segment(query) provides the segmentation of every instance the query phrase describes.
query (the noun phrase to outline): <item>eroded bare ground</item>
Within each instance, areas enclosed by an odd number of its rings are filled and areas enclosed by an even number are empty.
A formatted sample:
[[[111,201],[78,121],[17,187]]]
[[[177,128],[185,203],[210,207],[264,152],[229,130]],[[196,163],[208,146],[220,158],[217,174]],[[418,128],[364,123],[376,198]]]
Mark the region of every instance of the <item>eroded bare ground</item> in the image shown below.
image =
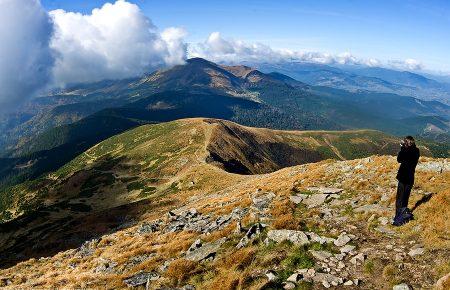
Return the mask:
[[[394,202],[396,162],[394,158],[382,156],[349,161],[327,161],[287,168],[270,174],[243,176],[227,173],[208,164],[201,164],[183,177],[191,186],[163,196],[156,202],[139,203],[135,206],[141,210],[125,223],[75,248],[62,251],[43,258],[33,258],[0,271],[1,285],[7,289],[52,288],[78,289],[145,287],[150,289],[183,287],[187,289],[319,289],[326,287],[357,289],[388,289],[403,282],[417,289],[431,289],[440,278],[450,272],[450,244],[449,235],[450,181],[449,160],[422,159],[417,174],[417,180],[409,205],[414,208],[415,220],[400,228],[393,228],[390,224]],[[82,221],[88,226],[96,223],[95,219]],[[209,186],[215,182],[222,184],[219,189]]]

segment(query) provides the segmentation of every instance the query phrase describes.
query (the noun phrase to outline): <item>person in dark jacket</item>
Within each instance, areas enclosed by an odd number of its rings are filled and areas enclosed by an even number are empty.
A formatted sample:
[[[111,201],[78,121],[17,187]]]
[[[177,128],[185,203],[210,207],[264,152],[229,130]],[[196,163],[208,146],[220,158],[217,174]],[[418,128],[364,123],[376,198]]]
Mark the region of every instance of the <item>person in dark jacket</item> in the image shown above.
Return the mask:
[[[396,213],[394,218],[393,225],[398,226],[402,225],[413,219],[413,216],[411,212],[408,208],[408,201],[414,181],[415,169],[420,156],[420,150],[416,147],[414,139],[412,136],[406,136],[401,143],[401,149],[397,156],[397,160],[400,164],[400,166],[397,175],[398,184],[396,198]]]

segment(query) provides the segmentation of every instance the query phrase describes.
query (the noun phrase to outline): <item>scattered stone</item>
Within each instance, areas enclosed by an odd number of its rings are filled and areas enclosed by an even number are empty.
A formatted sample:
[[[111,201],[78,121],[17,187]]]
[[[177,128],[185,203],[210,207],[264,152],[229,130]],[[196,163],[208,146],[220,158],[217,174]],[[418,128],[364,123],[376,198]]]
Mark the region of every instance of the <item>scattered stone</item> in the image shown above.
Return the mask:
[[[383,215],[389,213],[390,210],[386,207],[379,204],[368,204],[358,207],[354,208],[354,212],[358,213],[362,212],[367,213],[375,213],[379,215]]]
[[[287,240],[295,244],[296,245],[304,245],[309,244],[309,241],[307,236],[304,232],[300,231],[290,230],[270,230],[267,234],[268,239],[276,242],[279,243],[283,241]]]
[[[342,192],[344,190],[339,188],[325,187],[308,187],[307,189],[308,191],[317,192],[323,194],[337,194]]]
[[[162,224],[162,220],[156,220],[158,221],[150,222],[151,223],[146,222],[139,226],[138,230],[137,231],[138,234],[153,233],[159,231]]]
[[[257,224],[252,225],[245,235],[244,236],[239,242],[236,248],[239,249],[246,246],[250,241],[258,236],[259,236],[262,231],[266,226],[266,225],[259,223],[255,223]]]
[[[135,287],[146,284],[150,281],[158,280],[160,277],[158,273],[151,271],[153,272],[140,272],[124,280],[124,283],[129,287]]]
[[[287,278],[288,283],[289,282],[296,283],[301,280],[302,277],[303,276],[298,273],[295,273],[293,274]]]
[[[216,253],[221,246],[226,240],[226,238],[224,237],[214,242],[203,244],[201,244],[199,248],[198,245],[197,240],[192,246],[191,244],[192,250],[191,251],[187,251],[185,257],[188,260],[195,261],[199,262],[208,259],[214,259]]]
[[[277,280],[277,276],[275,271],[271,270],[267,270],[265,274],[269,280],[270,281],[275,281]]]
[[[290,282],[284,282],[283,285],[283,289],[295,289],[296,285],[294,283]]]
[[[315,259],[322,261],[324,261],[333,256],[332,255],[332,254],[326,251],[319,251],[311,250],[309,251]]]
[[[423,247],[417,247],[412,249],[411,249],[408,254],[409,256],[413,257],[415,256],[424,254],[425,250]]]
[[[196,250],[202,246],[202,241],[199,239],[197,239],[189,248],[187,251],[188,252],[192,252]]]
[[[393,288],[393,290],[412,290],[412,288],[406,284],[404,283],[396,285]]]
[[[316,275],[311,279],[315,282],[321,282],[324,287],[328,288],[332,285],[336,286],[341,284],[343,283],[343,279],[339,277],[335,276],[331,274],[325,273],[316,273]],[[328,287],[326,286],[327,284],[328,286]]]
[[[389,235],[395,235],[396,233],[395,231],[391,229],[386,226],[380,226],[374,229],[381,233]]]
[[[298,195],[294,195],[290,196],[290,200],[294,203],[296,204],[300,204],[302,201],[308,197],[308,195],[304,194],[296,194]]]
[[[90,256],[94,253],[96,248],[99,241],[98,239],[94,239],[85,242],[78,248],[76,256],[83,258],[86,257]]]
[[[257,193],[258,195],[253,197],[252,199],[253,205],[254,208],[260,211],[264,211],[264,210],[268,209],[268,208],[272,201],[275,196],[276,195],[272,192],[267,192],[269,193],[265,193],[261,194],[262,193]]]
[[[343,233],[342,232],[334,242],[335,245],[339,247],[341,247],[345,245],[349,242],[351,241],[351,239],[347,234]]]
[[[326,200],[328,195],[326,194],[315,194],[311,195],[302,201],[308,208],[313,208],[322,205]]]
[[[355,265],[357,265],[364,262],[366,258],[366,257],[363,253],[359,253],[361,254],[358,254],[352,258],[350,260],[351,263]]]
[[[389,224],[389,219],[386,217],[379,217],[378,220],[379,221],[381,225],[385,225]]]
[[[335,239],[327,237],[320,236],[317,234],[313,232],[305,232],[305,233],[309,238],[311,242],[317,242],[321,244],[330,243],[334,242]]]
[[[448,273],[448,274],[440,278],[436,283],[436,290],[444,290],[449,289],[445,287],[448,287],[450,284],[450,273]]]
[[[353,251],[356,247],[352,245],[348,245],[348,244],[346,245],[341,248],[340,247],[340,252],[343,253],[349,253]]]
[[[100,258],[99,261],[99,265],[94,269],[94,273],[112,273],[117,265],[117,263],[106,259]]]
[[[342,284],[345,286],[352,286],[354,284],[352,280],[349,280],[345,282]]]

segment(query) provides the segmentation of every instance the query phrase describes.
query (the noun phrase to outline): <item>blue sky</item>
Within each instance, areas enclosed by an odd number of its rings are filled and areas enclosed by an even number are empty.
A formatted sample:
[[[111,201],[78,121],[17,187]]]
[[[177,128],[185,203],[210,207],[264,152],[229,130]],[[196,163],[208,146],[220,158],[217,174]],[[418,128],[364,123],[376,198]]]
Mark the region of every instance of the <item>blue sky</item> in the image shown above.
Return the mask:
[[[273,48],[280,48],[337,53],[349,52],[356,56],[364,58],[377,58],[381,60],[404,59],[411,58],[421,61],[427,69],[435,70],[450,71],[450,1],[410,1],[406,0],[370,1],[343,0],[339,1],[264,1],[237,1],[233,0],[223,1],[191,1],[167,0],[163,1],[141,0],[131,1],[141,8],[145,15],[149,17],[155,25],[162,29],[173,26],[185,28],[189,33],[186,40],[193,43],[205,40],[211,32],[219,31],[223,37],[238,39],[250,42],[259,42],[269,45]],[[94,8],[99,7],[104,3],[113,1],[42,0],[43,6],[48,10],[60,8],[69,11],[88,13]]]

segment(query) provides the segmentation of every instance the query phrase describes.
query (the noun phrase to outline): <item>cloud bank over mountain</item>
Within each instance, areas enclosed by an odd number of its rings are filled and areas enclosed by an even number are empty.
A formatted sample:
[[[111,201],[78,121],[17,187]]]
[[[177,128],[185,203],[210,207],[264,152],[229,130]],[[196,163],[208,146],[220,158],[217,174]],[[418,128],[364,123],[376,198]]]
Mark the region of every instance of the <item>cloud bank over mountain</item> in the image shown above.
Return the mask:
[[[79,13],[67,12],[63,10],[45,11],[38,0],[0,0],[0,104],[2,108],[11,107],[36,94],[43,88],[65,85],[69,83],[90,82],[106,79],[116,79],[132,77],[160,67],[183,63],[186,58],[187,46],[183,38],[187,33],[181,28],[169,28],[161,32],[142,12],[138,6],[122,0],[117,1],[113,4],[108,3],[86,15]]]
[[[220,32],[212,32],[204,42],[190,45],[189,50],[189,56],[196,57],[203,57],[218,62],[232,62],[237,63],[243,61],[281,62],[284,61],[297,61],[310,62],[324,64],[345,64],[364,65],[374,67],[382,66],[391,67],[402,70],[419,70],[423,69],[423,65],[418,61],[413,59],[399,60],[391,60],[385,63],[375,58],[370,58],[366,59],[357,57],[348,52],[338,54],[334,54],[319,52],[303,51],[299,51],[284,49],[274,49],[267,45],[259,43],[251,43],[240,40],[229,39],[223,38]]]

